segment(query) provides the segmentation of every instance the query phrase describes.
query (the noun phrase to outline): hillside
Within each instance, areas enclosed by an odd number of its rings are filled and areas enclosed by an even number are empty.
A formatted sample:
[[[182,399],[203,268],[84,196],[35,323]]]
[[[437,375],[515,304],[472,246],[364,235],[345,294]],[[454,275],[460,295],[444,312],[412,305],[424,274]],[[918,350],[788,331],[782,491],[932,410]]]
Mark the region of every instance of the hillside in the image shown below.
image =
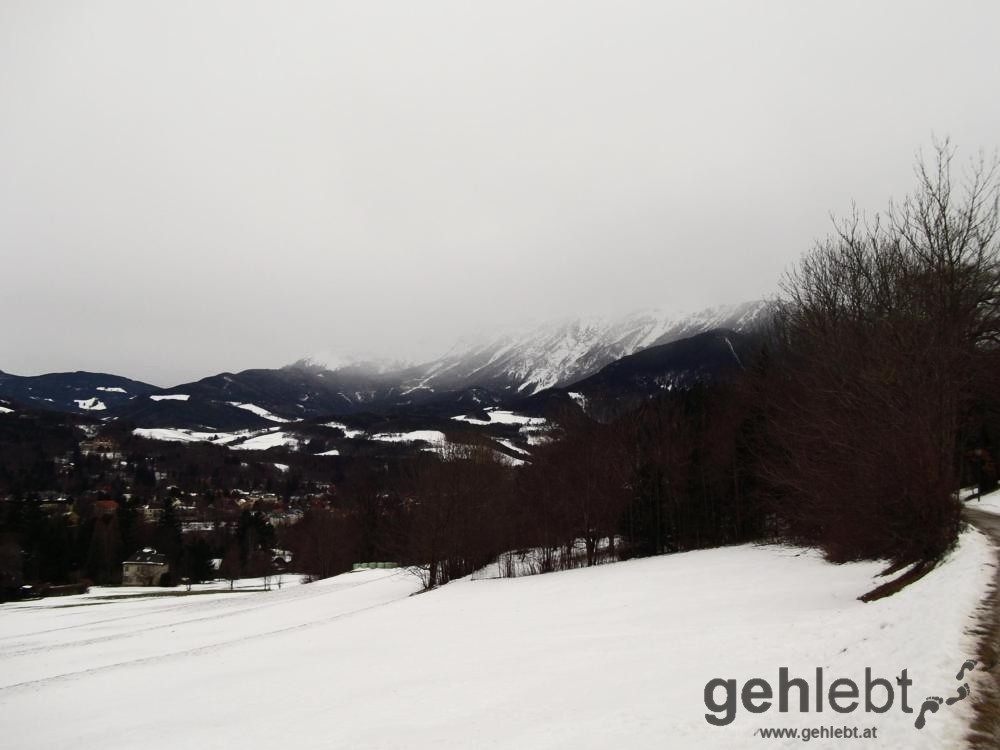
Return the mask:
[[[761,344],[758,336],[725,329],[716,329],[683,339],[650,347],[612,362],[590,376],[561,388],[548,389],[520,402],[519,406],[530,411],[549,410],[557,404],[580,406],[590,416],[603,420],[610,419],[661,393],[690,388],[700,383],[713,383],[732,379],[745,371],[746,363],[752,362]]]
[[[956,670],[974,649],[966,630],[990,575],[991,548],[980,533],[969,530],[944,565],[891,598],[864,605],[856,598],[879,582],[877,563],[828,564],[808,550],[740,545],[518,579],[463,580],[415,597],[420,581],[405,571],[362,571],[269,593],[125,598],[136,590],[95,590],[91,595],[0,606],[0,707],[8,736],[31,737],[32,748],[248,748],[572,748],[757,747],[761,727],[876,726],[879,738],[865,747],[921,749],[957,746],[971,716],[968,702],[942,708],[918,731],[912,715],[895,709],[883,714],[749,714],[740,707],[729,727],[708,725],[702,689],[713,678],[776,680],[779,665],[809,680],[818,666],[829,675],[863,681],[865,668],[888,678],[907,668],[912,684],[909,703],[917,707],[926,695],[954,695]],[[771,740],[769,747],[802,747],[802,740]]]
[[[89,413],[95,416],[104,416],[132,399],[160,390],[155,386],[116,375],[81,371],[62,373],[52,373],[35,376],[19,376],[0,371],[0,397],[24,404],[26,407],[78,413]]]

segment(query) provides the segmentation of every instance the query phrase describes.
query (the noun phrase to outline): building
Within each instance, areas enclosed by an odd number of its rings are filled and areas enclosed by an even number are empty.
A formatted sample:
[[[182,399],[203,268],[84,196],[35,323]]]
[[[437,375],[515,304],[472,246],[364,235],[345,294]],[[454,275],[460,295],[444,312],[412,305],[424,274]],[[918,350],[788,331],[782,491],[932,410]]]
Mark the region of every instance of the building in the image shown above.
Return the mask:
[[[153,548],[146,547],[138,551],[123,563],[123,573],[122,584],[126,586],[159,586],[168,584],[170,570],[166,555],[159,553]]]
[[[121,458],[120,448],[117,442],[113,439],[109,437],[97,437],[89,440],[82,441],[79,446],[80,452],[84,455],[97,455],[112,459]]]
[[[163,510],[162,506],[151,506],[147,504],[142,507],[143,520],[148,523],[154,523],[159,521],[163,515]]]
[[[115,500],[97,500],[91,506],[91,512],[95,517],[99,517],[107,515],[114,515],[117,513],[119,505]]]

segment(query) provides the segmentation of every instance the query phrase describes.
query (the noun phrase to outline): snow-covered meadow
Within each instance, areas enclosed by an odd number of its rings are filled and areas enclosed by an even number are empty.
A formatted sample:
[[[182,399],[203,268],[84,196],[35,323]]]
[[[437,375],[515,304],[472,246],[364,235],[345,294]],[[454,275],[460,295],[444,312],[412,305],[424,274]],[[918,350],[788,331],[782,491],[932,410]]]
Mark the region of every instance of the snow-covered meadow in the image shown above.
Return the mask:
[[[516,579],[460,580],[416,597],[420,581],[406,570],[362,570],[319,582],[257,593],[202,593],[197,596],[105,599],[112,592],[0,606],[0,713],[6,746],[41,748],[339,748],[727,748],[756,746],[760,727],[878,726],[878,739],[860,743],[864,747],[933,748],[960,746],[970,715],[969,701],[942,708],[917,731],[913,715],[894,708],[885,714],[748,714],[741,708],[730,726],[714,727],[705,720],[704,687],[713,678],[777,680],[779,666],[810,681],[816,668],[863,683],[865,666],[889,679],[907,668],[915,708],[927,695],[954,695],[958,667],[976,651],[967,628],[992,571],[992,549],[984,536],[970,529],[946,563],[898,595],[865,605],[856,598],[882,581],[876,563],[830,565],[810,551],[784,547],[735,546]],[[771,740],[765,747],[801,747],[802,740]],[[839,746],[835,741],[812,740],[811,746]]]

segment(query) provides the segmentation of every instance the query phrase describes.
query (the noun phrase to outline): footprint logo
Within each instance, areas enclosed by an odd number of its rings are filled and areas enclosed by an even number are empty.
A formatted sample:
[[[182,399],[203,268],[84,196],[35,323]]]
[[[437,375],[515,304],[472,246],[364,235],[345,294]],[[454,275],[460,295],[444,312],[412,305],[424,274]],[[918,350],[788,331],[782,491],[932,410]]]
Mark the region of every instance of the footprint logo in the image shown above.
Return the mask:
[[[966,672],[974,669],[977,664],[977,662],[973,660],[966,660],[963,664],[960,670],[956,676],[956,681],[962,681],[965,677]]]
[[[946,700],[946,704],[950,706],[967,698],[971,692],[968,684],[966,683],[958,688],[957,695]]]
[[[941,697],[929,696],[922,704],[918,717],[915,723],[916,729],[921,729],[925,726],[926,722],[925,714],[929,712],[933,714],[937,712],[944,701]]]

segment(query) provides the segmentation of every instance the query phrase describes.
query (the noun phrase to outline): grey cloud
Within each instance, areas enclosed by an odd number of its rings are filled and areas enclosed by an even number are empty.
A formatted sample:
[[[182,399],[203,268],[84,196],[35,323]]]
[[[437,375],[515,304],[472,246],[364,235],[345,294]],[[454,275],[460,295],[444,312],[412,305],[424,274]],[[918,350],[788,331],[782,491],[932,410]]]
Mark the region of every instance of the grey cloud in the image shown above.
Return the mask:
[[[936,131],[968,151],[1000,146],[1000,72],[993,59],[1000,7],[993,3],[665,3],[657,0],[545,2],[170,2],[5,0],[0,6],[0,319],[0,369],[26,374],[62,369],[103,369],[166,385],[224,369],[281,365],[318,350],[373,351],[413,358],[436,355],[465,331],[540,317],[617,312],[650,305],[693,309],[769,294],[784,268],[829,228],[828,213],[847,211],[852,199],[873,210],[909,189],[914,152]]]

